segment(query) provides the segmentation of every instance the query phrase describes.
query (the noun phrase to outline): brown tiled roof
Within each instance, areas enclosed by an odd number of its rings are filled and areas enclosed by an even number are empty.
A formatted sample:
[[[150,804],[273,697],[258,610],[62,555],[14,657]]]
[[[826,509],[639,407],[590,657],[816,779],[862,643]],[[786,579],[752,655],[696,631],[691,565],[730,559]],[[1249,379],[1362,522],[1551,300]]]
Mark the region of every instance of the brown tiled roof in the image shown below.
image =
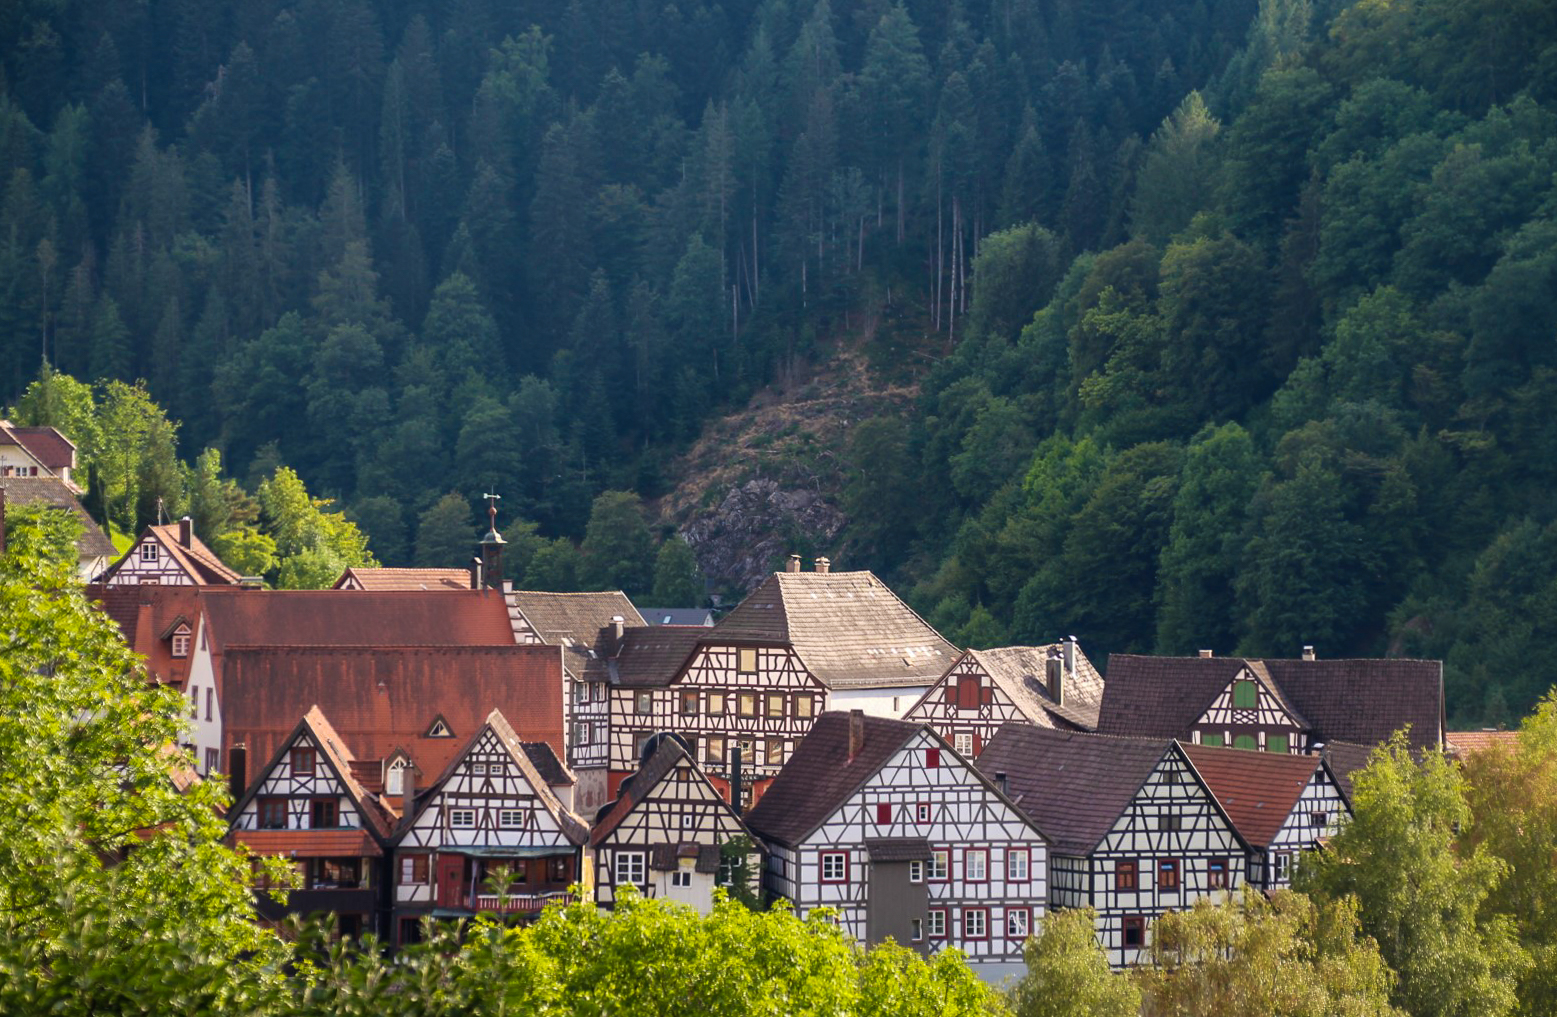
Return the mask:
[[[565,647],[565,665],[575,678],[605,678],[604,660],[613,650],[612,620],[619,615],[627,627],[641,627],[647,623],[622,591],[582,592],[514,591],[507,593],[508,601],[545,643]]]
[[[86,587],[87,596],[118,624],[124,639],[130,649],[146,658],[147,672],[158,681],[182,688],[188,676],[192,657],[174,658],[171,653],[171,631],[180,618],[189,624],[191,637],[197,631],[202,602],[199,588],[186,586],[106,586],[94,584]]]
[[[875,862],[895,862],[921,860],[929,860],[931,856],[931,848],[927,838],[874,838],[865,840],[866,849],[870,859]]]
[[[1374,746],[1342,741],[1331,741],[1323,747],[1321,754],[1335,778],[1339,790],[1348,804],[1352,804],[1354,791],[1353,778],[1354,774],[1367,766],[1371,758]]]
[[[383,759],[402,748],[424,774],[440,772],[495,708],[515,720],[521,738],[562,747],[562,677],[558,650],[543,646],[375,646],[349,647],[227,647],[221,663],[225,743],[246,742],[252,757],[261,758],[275,750],[302,704],[319,704],[359,758]],[[441,715],[454,737],[425,737],[435,718]],[[327,591],[324,596],[339,602],[396,595],[363,593],[351,597]],[[456,599],[456,593],[423,594],[426,601]],[[272,594],[252,593],[247,595],[259,600]]]
[[[759,801],[746,816],[747,825],[760,836],[792,847],[799,843],[850,798],[895,753],[926,728],[920,724],[871,716],[863,716],[864,740],[859,752],[849,759],[849,712],[830,711],[822,713]]]
[[[358,592],[348,596],[338,591],[274,591],[215,589],[202,592],[202,601],[212,621],[213,650],[232,646],[513,646],[515,640],[501,595],[492,590]]]
[[[1498,746],[1505,746],[1511,749],[1517,744],[1518,730],[1481,729],[1474,731],[1451,731],[1446,734],[1447,747],[1461,759],[1467,758],[1471,755]]]
[[[1173,745],[1170,739],[1112,737],[1051,729],[1023,723],[1004,724],[985,747],[976,764],[987,778],[1004,772],[1009,795],[1039,830],[1051,839],[1055,851],[1078,856],[1089,854],[1107,833]]]
[[[668,685],[691,656],[700,641],[708,635],[709,629],[695,626],[668,626],[644,626],[627,630],[607,663],[609,679],[614,683],[626,687],[662,687]]]
[[[1316,660],[1263,659],[1262,663],[1281,697],[1309,724],[1312,739],[1323,742],[1340,740],[1371,744],[1387,740],[1396,730],[1409,725],[1412,745],[1437,748],[1443,713],[1442,662],[1398,659],[1358,659]],[[1098,727],[1100,733],[1178,738],[1187,737],[1192,726],[1248,660],[1234,657],[1163,657],[1116,654],[1110,656]]]
[[[1251,847],[1267,848],[1297,803],[1317,768],[1324,764],[1319,757],[1184,744],[1182,748],[1238,832]]]
[[[967,654],[1018,707],[1032,722],[1051,727],[1072,726],[1086,730],[1095,730],[1104,687],[1103,678],[1078,647],[1075,672],[1064,675],[1063,704],[1056,703],[1049,693],[1047,675],[1047,660],[1057,657],[1063,659],[1063,643],[1034,647],[1007,647],[985,650],[968,650]]]
[[[182,570],[201,585],[215,586],[220,585],[235,586],[242,577],[224,563],[196,536],[192,534],[189,548],[180,543],[180,524],[149,525],[128,551],[105,570],[100,579],[105,580],[117,573],[132,554],[136,554],[140,544],[149,536],[155,539]]]
[[[870,572],[779,573],[772,574],[709,632],[709,638],[790,643],[811,673],[829,687],[842,689],[931,684],[944,673],[958,654],[957,649],[907,606]]]
[[[294,855],[298,857],[380,857],[383,851],[370,834],[361,830],[248,830],[231,832],[229,841],[248,846],[255,854],[267,856]]]
[[[682,765],[689,767],[695,779],[704,783],[711,792],[720,797],[703,770],[677,736],[661,738],[656,748],[642,767],[622,782],[616,799],[600,809],[591,839],[593,845],[600,845],[620,824],[673,770]],[[736,822],[742,822],[736,814]]]
[[[463,569],[437,568],[426,568],[348,567],[333,587],[339,590],[348,579],[354,579],[364,592],[404,590],[468,590],[470,586],[470,573]]]
[[[117,553],[110,539],[82,507],[74,492],[65,482],[55,477],[7,477],[0,480],[0,489],[4,489],[6,502],[12,506],[39,504],[71,512],[81,524],[82,532],[76,543],[78,554],[81,558],[111,558]]]
[[[417,812],[425,808],[435,794],[449,779],[461,761],[474,747],[489,727],[495,734],[544,808],[549,812],[567,837],[575,844],[583,844],[589,839],[589,830],[585,821],[563,805],[552,789],[551,784],[533,765],[530,753],[501,710],[494,708],[458,747],[441,769],[440,775],[428,788],[417,793]]]
[[[20,446],[42,465],[55,472],[75,467],[75,445],[53,426],[16,426],[7,421],[0,421],[0,444],[12,444]]]

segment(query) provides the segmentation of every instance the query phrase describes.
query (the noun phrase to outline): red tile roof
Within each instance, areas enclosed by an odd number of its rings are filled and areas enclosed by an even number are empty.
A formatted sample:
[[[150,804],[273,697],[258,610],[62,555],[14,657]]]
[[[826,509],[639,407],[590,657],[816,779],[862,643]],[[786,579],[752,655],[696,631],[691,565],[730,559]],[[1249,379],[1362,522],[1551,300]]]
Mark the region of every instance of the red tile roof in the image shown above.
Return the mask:
[[[229,835],[230,841],[246,845],[254,854],[267,856],[292,855],[299,857],[380,857],[383,851],[370,834],[363,830],[254,830],[250,831],[235,831]]]
[[[98,581],[106,581],[119,571],[122,567],[148,538],[155,540],[184,572],[200,585],[219,586],[234,586],[240,581],[240,575],[224,563],[196,536],[192,535],[188,548],[180,542],[180,523],[148,526],[128,551],[105,570]]]
[[[470,573],[462,569],[440,568],[378,568],[352,567],[346,569],[333,587],[340,590],[348,580],[355,580],[357,586],[352,588],[364,591],[425,590],[470,590]]]
[[[12,444],[20,446],[42,465],[55,472],[75,467],[75,445],[58,430],[50,426],[35,426],[21,427],[13,425],[8,421],[0,421],[0,444]]]
[[[1182,748],[1243,839],[1252,847],[1263,848],[1270,844],[1293,809],[1322,761],[1319,757],[1183,744]]]
[[[95,584],[87,587],[87,596],[118,624],[126,642],[133,651],[145,657],[149,674],[162,683],[182,687],[188,676],[192,656],[174,658],[171,652],[171,631],[181,618],[189,624],[191,637],[197,632],[202,601],[199,587],[179,586],[105,586]]]
[[[212,621],[213,648],[218,652],[228,646],[513,646],[515,641],[502,595],[492,590],[360,592],[323,591],[269,591],[210,588],[202,593],[203,603]]]
[[[287,736],[308,704],[317,704],[358,759],[385,759],[398,748],[407,752],[423,775],[441,773],[493,710],[500,710],[525,741],[547,741],[558,754],[564,751],[561,659],[557,647],[509,645],[505,646],[313,646],[227,647],[221,660],[225,744],[246,743],[251,758],[267,758]],[[361,593],[349,596],[325,590],[323,598],[346,601],[395,595]],[[426,737],[435,719],[441,715],[453,737]],[[426,602],[460,599],[455,593],[421,594]],[[259,600],[275,594],[251,593],[249,597]]]
[[[1504,746],[1511,749],[1517,744],[1518,730],[1507,730],[1484,729],[1475,731],[1451,731],[1445,735],[1450,749],[1463,760],[1473,754],[1499,746]]]

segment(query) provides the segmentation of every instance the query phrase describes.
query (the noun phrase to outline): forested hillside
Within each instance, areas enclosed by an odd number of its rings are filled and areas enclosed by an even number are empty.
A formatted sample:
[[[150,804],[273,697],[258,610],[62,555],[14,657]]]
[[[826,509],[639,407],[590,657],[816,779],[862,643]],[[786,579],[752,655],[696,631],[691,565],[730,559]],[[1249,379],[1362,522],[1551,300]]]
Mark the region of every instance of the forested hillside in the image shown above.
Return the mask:
[[[863,2],[498,3],[493,0],[18,0],[0,12],[0,393],[14,404],[43,361],[91,382],[147,381],[98,391],[99,406],[167,410],[141,413],[158,454],[102,452],[104,507],[126,529],[157,511],[204,505],[208,535],[251,544],[258,517],[278,545],[307,517],[360,557],[359,534],[311,505],[303,488],[336,499],[387,564],[427,556],[427,519],[457,536],[484,490],[549,539],[535,584],[574,578],[567,556],[602,491],[662,492],[667,465],[707,422],[869,324],[897,337],[895,370],[922,376],[918,412],[855,426],[842,502],[851,519],[834,558],[882,570],[954,639],[980,645],[1076,632],[1094,656],[1129,649],[1422,654],[1448,657],[1451,709],[1462,719],[1500,720],[1557,679],[1543,652],[1557,599],[1557,190],[1557,14],[1546,0],[1371,0],[1351,6],[1302,0]],[[17,415],[63,425],[68,411],[35,391]],[[334,551],[292,571],[317,578],[341,561]],[[175,429],[183,455],[196,469],[168,463]]]

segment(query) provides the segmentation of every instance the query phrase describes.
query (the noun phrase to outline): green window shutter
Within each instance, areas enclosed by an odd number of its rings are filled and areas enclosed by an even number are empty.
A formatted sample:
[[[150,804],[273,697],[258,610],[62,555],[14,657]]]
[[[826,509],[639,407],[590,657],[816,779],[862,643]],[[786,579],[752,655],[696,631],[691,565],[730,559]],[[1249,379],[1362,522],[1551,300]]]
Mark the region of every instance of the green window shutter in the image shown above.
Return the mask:
[[[1201,744],[1210,747],[1222,747],[1226,744],[1223,734],[1204,734],[1201,740]]]
[[[1289,753],[1289,739],[1287,735],[1267,735],[1266,744],[1267,751],[1274,753],[1285,754]]]
[[[1234,683],[1233,694],[1233,707],[1241,709],[1253,709],[1258,707],[1258,695],[1256,683],[1250,680],[1242,680]]]
[[[1256,736],[1244,734],[1235,736],[1233,743],[1233,747],[1238,749],[1253,750],[1257,750],[1258,746]]]

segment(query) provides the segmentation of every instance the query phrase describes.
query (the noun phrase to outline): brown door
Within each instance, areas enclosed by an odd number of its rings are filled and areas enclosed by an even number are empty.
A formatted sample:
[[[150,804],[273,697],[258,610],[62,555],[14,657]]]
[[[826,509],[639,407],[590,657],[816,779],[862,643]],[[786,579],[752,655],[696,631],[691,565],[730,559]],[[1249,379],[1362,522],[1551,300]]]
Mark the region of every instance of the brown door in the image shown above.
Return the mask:
[[[439,857],[438,866],[438,896],[440,904],[447,907],[461,907],[466,905],[464,898],[464,880],[465,858],[459,855],[444,855]]]

